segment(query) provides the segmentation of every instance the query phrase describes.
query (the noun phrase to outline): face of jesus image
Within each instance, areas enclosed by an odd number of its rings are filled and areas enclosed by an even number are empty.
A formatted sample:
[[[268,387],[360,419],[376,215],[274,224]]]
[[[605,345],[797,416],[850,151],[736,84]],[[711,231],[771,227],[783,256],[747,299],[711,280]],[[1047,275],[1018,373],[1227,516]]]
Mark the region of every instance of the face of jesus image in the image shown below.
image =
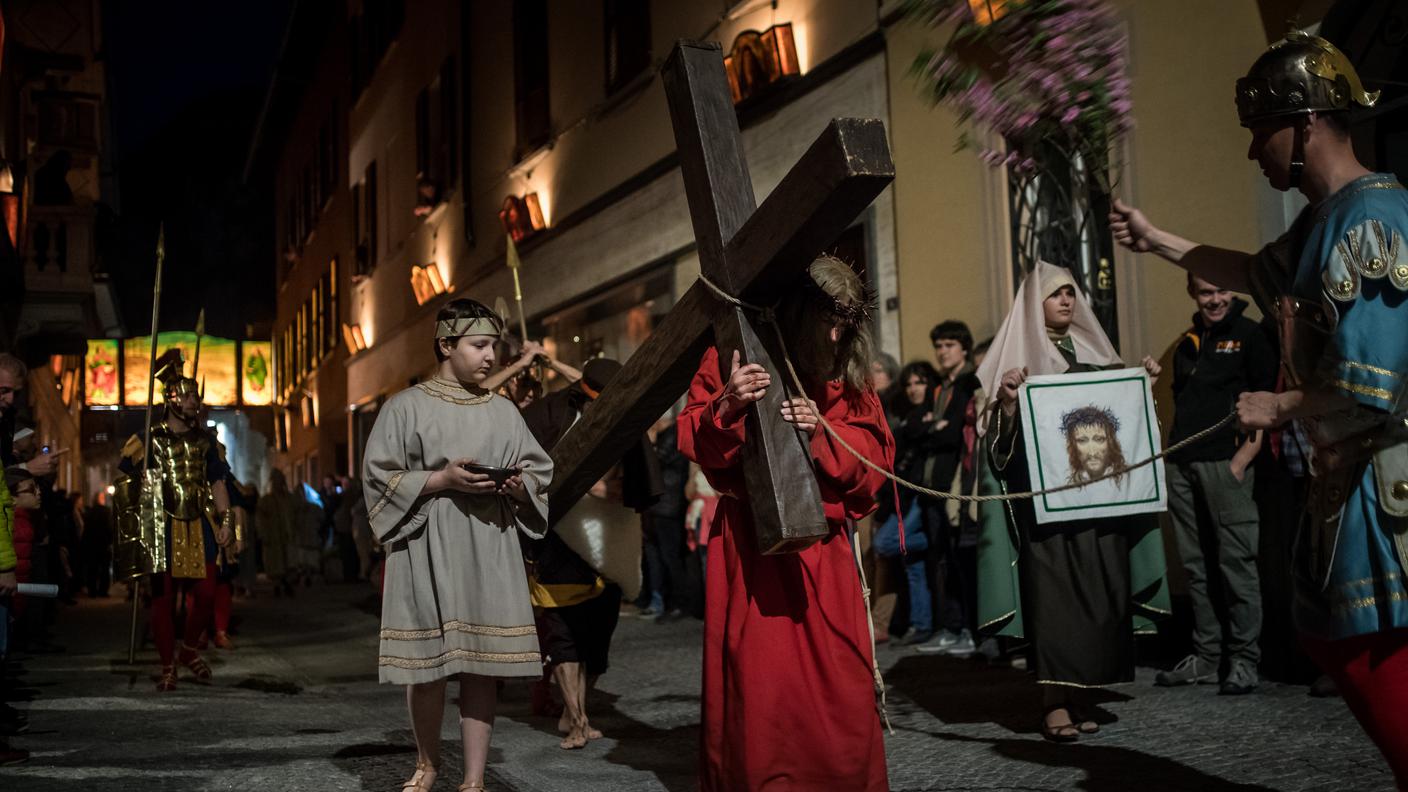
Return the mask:
[[[1075,427],[1071,439],[1075,446],[1081,467],[1086,474],[1093,477],[1102,474],[1106,468],[1109,446],[1109,437],[1104,427],[1097,425],[1082,425]]]
[[[1098,478],[1111,470],[1122,470],[1126,465],[1117,435],[1118,421],[1109,410],[1091,405],[1075,409],[1062,418],[1062,430],[1065,435],[1070,469],[1069,479],[1070,483],[1079,483]],[[1122,474],[1115,477],[1116,484],[1123,478]]]

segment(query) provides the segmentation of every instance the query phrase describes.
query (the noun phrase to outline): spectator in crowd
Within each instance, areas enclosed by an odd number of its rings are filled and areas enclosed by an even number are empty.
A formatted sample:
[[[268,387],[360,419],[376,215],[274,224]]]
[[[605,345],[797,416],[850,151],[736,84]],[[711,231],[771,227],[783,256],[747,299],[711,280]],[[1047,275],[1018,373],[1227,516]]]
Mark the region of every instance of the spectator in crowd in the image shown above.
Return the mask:
[[[96,503],[86,509],[83,516],[83,529],[81,545],[83,584],[91,598],[106,598],[111,587],[112,557],[111,549],[113,538],[111,510],[104,503]]]
[[[1251,467],[1262,446],[1262,431],[1243,436],[1232,425],[1166,459],[1169,510],[1193,608],[1192,652],[1172,670],[1158,673],[1155,682],[1165,687],[1218,681],[1225,660],[1229,668],[1221,680],[1221,694],[1250,694],[1258,684],[1259,639],[1262,617],[1258,571],[1258,511],[1253,496],[1255,470]],[[1272,343],[1258,324],[1243,316],[1248,304],[1227,290],[1189,273],[1186,288],[1197,307],[1192,326],[1175,347],[1173,363],[1174,422],[1169,439],[1170,446],[1217,423],[1230,413],[1242,393],[1274,390],[1278,362]]]
[[[660,623],[676,620],[695,610],[698,593],[690,589],[686,562],[685,491],[690,462],[678,450],[675,411],[671,409],[647,431],[659,460],[662,492],[659,500],[642,514],[647,559],[654,557],[650,577],[661,596],[661,609],[656,619]]]
[[[883,400],[889,395],[894,383],[900,379],[900,367],[897,360],[891,355],[880,351],[875,351],[875,359],[871,362],[870,377],[870,383],[872,388]]]
[[[342,580],[349,583],[361,580],[360,562],[354,537],[353,513],[357,503],[364,501],[360,481],[343,475],[340,479],[339,487],[341,494],[333,519],[335,544],[341,564]]]
[[[257,513],[260,497],[257,489],[253,483],[245,483],[240,486],[240,497],[246,505],[246,517],[245,540],[239,556],[239,571],[234,583],[236,597],[243,598],[253,598],[259,570],[259,537]]]
[[[973,340],[967,324],[956,320],[947,320],[936,325],[930,333],[939,380],[927,398],[927,410],[922,419],[925,428],[914,436],[913,441],[923,452],[925,459],[918,481],[931,489],[958,494],[968,491],[972,475],[965,477],[964,460],[970,449],[965,437],[965,418],[969,403],[980,386],[970,362]],[[976,525],[962,519],[959,511],[950,512],[950,502],[934,498],[920,497],[923,526],[930,548],[927,560],[934,598],[938,632],[917,647],[920,652],[968,656],[975,650],[976,548]]]
[[[691,547],[697,559],[702,582],[703,576],[707,571],[707,548],[711,525],[718,506],[720,495],[709,483],[701,468],[698,464],[691,462],[689,472],[690,476],[685,494],[690,503],[686,519],[689,532]],[[702,617],[702,591],[701,593],[700,612]]]
[[[7,658],[10,651],[10,611],[16,597],[19,578],[19,551],[23,549],[16,546],[14,530],[17,509],[32,509],[38,507],[38,491],[31,475],[23,468],[8,468],[0,479],[0,766],[22,763],[29,758],[29,751],[9,746],[8,737],[28,730],[28,722],[26,716],[8,704],[9,679]],[[0,409],[4,409],[12,395],[0,392]]]
[[[342,498],[337,478],[331,475],[323,476],[318,495],[318,504],[320,508],[319,541],[320,549],[330,546],[336,546],[335,537],[335,517]],[[321,572],[321,552],[317,569]]]
[[[323,549],[326,545],[324,529],[326,511],[317,501],[317,493],[305,484],[294,500],[297,508],[294,535],[297,562],[296,566],[298,580],[306,587],[311,585],[315,577],[322,574]]]
[[[903,637],[906,644],[923,644],[933,637],[933,614],[926,562],[930,542],[922,526],[920,496],[912,490],[887,483],[877,496],[876,519],[881,521],[873,543],[883,571],[877,576],[888,580],[893,561],[903,558],[909,601],[908,628]],[[900,416],[892,425],[896,442],[895,473],[899,478],[916,482],[921,480],[927,459],[921,439],[932,428],[928,397],[939,382],[939,373],[926,361],[915,361],[905,366],[896,379],[899,387],[892,388],[888,402],[884,405],[888,416]],[[875,613],[877,632],[888,632],[893,604],[889,602]],[[901,543],[900,526],[901,517],[906,532],[905,541]]]
[[[262,551],[264,570],[275,586],[276,596],[294,596],[299,553],[295,537],[301,517],[300,498],[296,498],[289,490],[285,474],[276,468],[270,474],[268,492],[259,499],[256,510],[256,525]]]

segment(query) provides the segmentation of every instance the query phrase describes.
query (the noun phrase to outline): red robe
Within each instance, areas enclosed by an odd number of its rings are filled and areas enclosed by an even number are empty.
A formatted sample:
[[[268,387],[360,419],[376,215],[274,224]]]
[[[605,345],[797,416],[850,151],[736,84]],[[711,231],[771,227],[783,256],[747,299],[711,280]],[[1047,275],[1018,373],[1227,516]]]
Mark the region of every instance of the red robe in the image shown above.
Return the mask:
[[[757,550],[740,463],[744,447],[744,419],[722,425],[714,408],[723,390],[717,351],[708,349],[691,385],[688,404],[678,420],[679,447],[685,456],[698,463],[721,497],[708,544],[702,721],[701,789],[705,792],[846,790],[850,792],[886,792],[888,787],[884,749],[872,673],[872,647],[855,561],[844,530],[845,521],[859,519],[875,508],[874,494],[884,481],[818,429],[810,443],[831,534],[801,552],[764,556]],[[877,397],[871,390],[859,395],[834,382],[813,397],[825,418],[850,444],[872,461],[887,467],[893,463],[894,443]]]

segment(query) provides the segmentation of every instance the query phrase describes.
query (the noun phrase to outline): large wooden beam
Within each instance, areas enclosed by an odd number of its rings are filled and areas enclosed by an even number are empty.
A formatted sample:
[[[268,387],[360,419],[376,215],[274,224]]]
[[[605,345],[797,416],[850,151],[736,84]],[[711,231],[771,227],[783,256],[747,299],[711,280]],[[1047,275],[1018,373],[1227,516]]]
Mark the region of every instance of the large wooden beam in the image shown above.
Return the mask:
[[[710,325],[718,304],[701,284],[693,285],[602,391],[600,397],[586,408],[577,424],[550,450],[556,471],[549,492],[549,512],[554,522],[564,514],[636,444],[647,429],[686,391],[704,351],[712,340]]]
[[[894,177],[883,125],[878,120],[840,119],[832,122],[760,207],[756,206],[718,44],[681,41],[662,70],[703,274],[727,292],[759,305],[773,306],[812,262]],[[726,380],[733,350],[738,349],[744,362],[757,362],[774,374],[774,388],[746,415],[748,446],[742,462],[754,525],[763,553],[797,549],[829,533],[811,463],[808,438],[780,419],[781,401],[794,395],[786,384],[775,331],[740,309],[723,303],[700,282],[689,289],[666,318],[552,451],[557,473],[549,494],[552,518],[561,517],[639,438],[642,433],[685,391],[704,348],[713,341],[719,347],[721,374]]]

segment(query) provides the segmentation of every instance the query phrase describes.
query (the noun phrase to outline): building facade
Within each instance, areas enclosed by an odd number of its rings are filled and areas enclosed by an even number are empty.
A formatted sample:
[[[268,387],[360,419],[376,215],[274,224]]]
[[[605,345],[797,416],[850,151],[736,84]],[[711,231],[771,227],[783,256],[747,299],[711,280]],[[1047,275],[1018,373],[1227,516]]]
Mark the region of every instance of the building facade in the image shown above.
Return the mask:
[[[103,55],[101,3],[91,0],[7,0],[0,4],[0,23],[3,27],[3,55],[0,59],[0,265],[0,348],[16,353],[30,365],[29,396],[21,422],[35,426],[34,448],[66,449],[58,464],[55,486],[72,491],[83,489],[82,416],[83,359],[88,338],[121,336],[123,328],[106,256],[116,216],[103,201],[109,197],[107,76]]]
[[[291,40],[313,64],[287,125],[265,129],[256,144],[276,160],[278,312],[273,335],[281,404],[280,461],[298,480],[357,470],[360,448],[382,400],[433,371],[431,333],[436,310],[455,295],[508,304],[517,323],[512,276],[505,266],[506,236],[514,234],[522,261],[523,310],[530,331],[573,365],[600,354],[626,359],[697,275],[698,265],[659,68],[678,38],[717,40],[727,56],[749,171],[761,202],[833,116],[879,117],[887,125],[897,172],[895,182],[849,227],[836,229],[835,251],[863,271],[879,294],[876,333],[881,348],[903,360],[930,356],[929,327],[946,317],[967,320],[978,338],[991,334],[1006,314],[1015,290],[1009,177],[956,147],[956,117],[924,99],[909,72],[922,47],[939,35],[903,19],[899,0],[795,0],[692,3],[643,0],[485,2],[350,0],[334,3],[316,42]],[[1161,224],[1218,244],[1252,249],[1276,234],[1286,206],[1245,159],[1247,142],[1231,100],[1233,82],[1266,46],[1286,2],[1115,2],[1128,29],[1137,129],[1126,141],[1119,192]],[[1110,252],[1096,272],[1113,297],[1111,328],[1126,359],[1162,354],[1181,333],[1190,312],[1179,271]]]

